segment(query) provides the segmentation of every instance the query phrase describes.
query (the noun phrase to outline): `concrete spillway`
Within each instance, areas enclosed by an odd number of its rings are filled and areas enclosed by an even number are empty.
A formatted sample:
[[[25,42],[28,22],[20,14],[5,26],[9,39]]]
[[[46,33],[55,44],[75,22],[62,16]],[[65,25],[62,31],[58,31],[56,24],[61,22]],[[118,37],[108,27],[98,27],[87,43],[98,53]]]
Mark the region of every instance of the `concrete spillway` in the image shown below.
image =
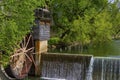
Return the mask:
[[[53,78],[69,80],[92,80],[91,75],[91,70],[90,70],[92,66],[90,66],[91,62],[92,56],[78,55],[73,55],[61,54],[63,55],[59,54],[42,54],[41,57],[41,67],[42,65],[41,70],[42,68],[41,72],[41,76],[45,78]]]
[[[120,59],[118,58],[103,57],[96,57],[95,59],[94,57],[93,70],[93,77],[92,75],[93,79],[94,80],[120,80]]]
[[[119,58],[105,57],[95,57],[93,58],[92,56],[80,55],[61,54],[42,54],[41,57],[41,74],[42,80],[120,80],[120,60]]]
[[[48,53],[50,54],[41,54],[41,60],[40,71],[41,75],[40,76],[40,80],[120,80],[120,58],[104,57],[94,57],[90,55],[71,54],[57,54],[59,53],[54,54]],[[11,79],[12,80],[16,80],[13,78],[11,78],[7,75],[6,74],[4,69],[2,67],[0,70],[0,80],[7,80]]]

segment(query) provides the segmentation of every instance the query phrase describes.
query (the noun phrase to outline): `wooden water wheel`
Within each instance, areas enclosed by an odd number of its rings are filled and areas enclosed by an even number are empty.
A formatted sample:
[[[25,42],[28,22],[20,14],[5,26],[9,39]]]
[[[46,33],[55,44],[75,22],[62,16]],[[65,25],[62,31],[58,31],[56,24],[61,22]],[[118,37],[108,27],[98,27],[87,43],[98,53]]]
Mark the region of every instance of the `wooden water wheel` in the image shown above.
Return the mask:
[[[10,68],[14,77],[18,79],[21,79],[28,75],[28,73],[32,65],[32,62],[34,62],[33,56],[34,50],[34,44],[33,40],[32,35],[27,35],[20,44],[20,48],[15,50],[13,54],[10,59]]]

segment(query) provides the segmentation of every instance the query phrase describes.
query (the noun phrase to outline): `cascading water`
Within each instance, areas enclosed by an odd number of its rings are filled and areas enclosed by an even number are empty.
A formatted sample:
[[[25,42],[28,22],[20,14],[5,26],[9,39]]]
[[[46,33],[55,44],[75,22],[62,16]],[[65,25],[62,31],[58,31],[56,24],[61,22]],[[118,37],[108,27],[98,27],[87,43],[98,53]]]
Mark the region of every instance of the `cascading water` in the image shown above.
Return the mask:
[[[63,55],[59,54],[42,54],[41,61],[41,79],[44,80],[120,80],[120,60],[119,58],[105,57],[97,57],[93,58],[92,56],[79,55],[61,54]]]
[[[91,58],[88,71],[86,76],[86,80],[94,80],[92,78],[93,66],[94,58],[92,56]]]
[[[96,58],[98,57],[94,58],[93,69],[93,80],[120,80],[120,59],[116,58],[105,57],[103,58]]]
[[[41,76],[45,78],[57,78],[56,80],[64,80],[62,79],[67,80],[92,80],[91,75],[91,68],[92,70],[91,66],[88,66],[92,64],[91,62],[91,58],[92,56],[75,55],[67,55],[49,54],[45,55],[47,54],[43,55],[42,54],[41,61],[42,62],[41,65],[42,67]],[[50,80],[54,80],[55,79],[48,79]]]

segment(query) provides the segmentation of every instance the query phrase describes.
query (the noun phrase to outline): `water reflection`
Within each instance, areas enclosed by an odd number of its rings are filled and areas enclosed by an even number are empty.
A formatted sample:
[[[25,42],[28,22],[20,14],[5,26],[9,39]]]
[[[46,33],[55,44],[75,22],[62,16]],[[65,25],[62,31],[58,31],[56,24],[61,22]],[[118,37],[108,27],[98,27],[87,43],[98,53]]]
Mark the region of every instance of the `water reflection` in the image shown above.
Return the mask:
[[[120,40],[115,40],[113,41],[99,45],[98,45],[94,47],[95,46],[90,46],[88,50],[88,54],[93,54],[95,56],[115,56],[120,55]],[[86,53],[86,52],[85,51],[85,53]]]
[[[110,42],[98,45],[93,45],[95,46],[92,45],[87,46],[89,47],[85,47],[82,53],[83,54],[90,54],[96,56],[115,56],[120,55],[120,40],[112,40],[114,41],[110,41]],[[60,48],[61,49],[49,50],[49,52],[53,52],[66,53],[70,53],[74,54],[72,53],[76,54],[80,53],[81,55],[81,50],[79,45],[71,47],[66,47],[62,49]]]

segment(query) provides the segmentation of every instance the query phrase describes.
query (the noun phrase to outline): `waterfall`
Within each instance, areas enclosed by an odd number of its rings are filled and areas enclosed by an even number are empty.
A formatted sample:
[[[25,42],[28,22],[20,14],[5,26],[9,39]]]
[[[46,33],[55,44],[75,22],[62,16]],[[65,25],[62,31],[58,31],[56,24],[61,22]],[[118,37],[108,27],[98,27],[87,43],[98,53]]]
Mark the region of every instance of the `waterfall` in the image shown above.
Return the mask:
[[[95,59],[94,57],[93,70],[93,80],[120,80],[120,59],[116,58],[105,57],[101,58],[100,57],[96,57]]]
[[[44,80],[120,80],[120,60],[119,58],[105,57],[95,57],[93,58],[92,56],[80,55],[61,54],[42,54],[41,61],[41,79]]]
[[[86,80],[93,80],[92,77],[93,68],[94,58],[92,56],[91,58],[88,71],[86,76]]]
[[[90,79],[92,80],[91,75],[92,68],[91,67],[93,66],[89,66],[93,64],[91,62],[91,58],[92,56],[76,55],[64,55],[49,54],[45,55],[47,54],[43,55],[42,54],[41,61],[42,62],[41,65],[42,67],[41,76],[45,78],[56,78],[56,80],[90,80]],[[53,79],[48,79],[51,80],[55,80]],[[85,77],[88,76],[87,78]]]

